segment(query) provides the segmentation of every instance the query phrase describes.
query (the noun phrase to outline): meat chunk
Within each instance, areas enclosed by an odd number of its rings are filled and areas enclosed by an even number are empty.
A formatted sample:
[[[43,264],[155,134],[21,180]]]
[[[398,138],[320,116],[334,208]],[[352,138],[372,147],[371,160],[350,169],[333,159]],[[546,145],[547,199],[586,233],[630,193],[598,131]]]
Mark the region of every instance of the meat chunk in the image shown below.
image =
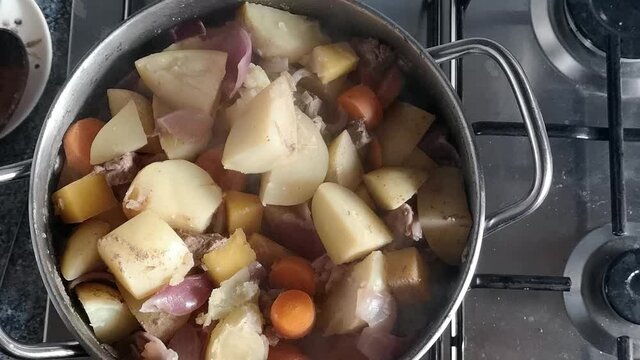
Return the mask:
[[[107,162],[101,165],[94,166],[94,172],[100,174],[104,174],[107,181],[110,186],[115,186],[130,183],[134,178],[140,169],[137,163],[137,156],[134,152],[129,152],[116,159]]]
[[[162,341],[149,333],[140,331],[134,334],[134,348],[137,352],[138,358],[145,360],[178,360],[178,355],[175,351],[168,349]]]
[[[458,153],[454,146],[448,141],[448,129],[442,124],[436,121],[429,129],[423,138],[420,142],[419,147],[432,159],[439,165],[444,166],[459,166],[460,162],[460,158]]]
[[[384,222],[389,228],[394,236],[394,242],[389,245],[393,248],[398,249],[403,247],[410,246],[412,242],[419,241],[423,236],[421,227],[417,218],[411,206],[405,203],[396,209],[387,212],[383,217]]]
[[[318,236],[311,216],[311,212],[307,203],[303,203],[295,206],[266,206],[264,212],[263,219],[267,230],[267,235],[272,239],[297,254],[311,260],[318,258],[326,252],[323,245]]]
[[[313,261],[312,266],[316,274],[316,287],[320,293],[327,293],[338,281],[342,279],[349,269],[349,265],[337,265],[332,262],[328,255],[326,254]]]
[[[367,149],[367,145],[372,141],[372,137],[366,128],[364,122],[359,120],[355,120],[353,121],[349,121],[346,128],[353,142],[361,157],[364,158],[366,154]]]
[[[182,239],[189,250],[193,254],[194,264],[196,266],[200,266],[202,258],[205,254],[218,248],[224,244],[228,239],[218,233],[204,234],[192,233],[184,231],[178,230],[178,234]]]
[[[352,46],[356,52],[360,59],[357,69],[357,72],[360,82],[371,88],[376,88],[388,68],[394,63],[396,56],[392,49],[388,46],[379,42],[377,39],[369,38],[353,38],[351,42]]]

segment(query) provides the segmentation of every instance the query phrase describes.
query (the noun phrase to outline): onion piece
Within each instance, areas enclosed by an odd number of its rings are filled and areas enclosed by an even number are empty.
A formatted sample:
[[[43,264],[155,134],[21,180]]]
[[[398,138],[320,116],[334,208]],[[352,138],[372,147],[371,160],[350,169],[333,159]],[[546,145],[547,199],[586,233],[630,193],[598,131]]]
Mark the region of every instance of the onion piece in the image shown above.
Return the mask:
[[[206,302],[214,287],[205,273],[185,277],[183,281],[174,286],[167,286],[154,295],[143,303],[139,311],[145,313],[158,312],[163,312],[177,316],[186,315],[191,313],[202,306]]]
[[[197,360],[201,359],[202,349],[204,344],[202,337],[202,331],[191,324],[187,324],[179,329],[168,344],[169,348],[176,352],[179,356],[179,360]]]
[[[212,129],[213,121],[211,116],[201,111],[189,109],[183,109],[172,112],[157,119],[156,124],[158,132],[171,135],[177,139],[186,142],[195,142],[207,138]]]
[[[205,47],[212,50],[227,52],[226,73],[222,83],[222,90],[227,97],[231,98],[243,83],[248,71],[252,53],[252,43],[249,33],[238,23],[232,21],[219,28],[208,28],[205,40]]]
[[[406,340],[393,335],[386,331],[374,328],[368,327],[363,329],[359,337],[356,345],[359,351],[370,360],[390,360],[398,357],[402,353],[406,346],[407,342]]]
[[[363,288],[358,290],[357,296],[356,315],[366,322],[372,328],[383,331],[390,332],[394,325],[397,318],[397,306],[395,300],[391,294],[385,290],[381,291],[375,291],[369,288]]]

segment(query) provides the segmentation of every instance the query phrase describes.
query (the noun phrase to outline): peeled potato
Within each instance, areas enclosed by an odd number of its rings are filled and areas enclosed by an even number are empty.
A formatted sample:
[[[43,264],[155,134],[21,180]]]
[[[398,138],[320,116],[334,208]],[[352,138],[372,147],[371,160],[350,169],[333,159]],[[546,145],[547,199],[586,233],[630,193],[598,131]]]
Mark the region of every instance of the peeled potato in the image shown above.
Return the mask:
[[[230,121],[233,125],[226,141],[222,161],[225,169],[234,170],[247,174],[267,172],[273,168],[281,161],[292,154],[296,148],[298,142],[295,110],[292,90],[287,78],[281,76],[264,89],[247,104],[246,111],[241,111],[239,117]]]
[[[402,165],[403,167],[414,168],[422,170],[429,172],[433,171],[434,169],[438,167],[437,163],[424,153],[420,148],[416,147],[403,162]]]
[[[418,216],[424,234],[430,247],[442,260],[451,265],[457,265],[461,263],[462,254],[466,246],[470,229],[473,223],[469,209],[462,174],[458,168],[450,167],[440,167],[433,171],[429,179],[418,191]]]
[[[240,270],[256,260],[256,254],[247,242],[245,234],[241,229],[237,229],[223,246],[217,248],[212,251],[205,254],[202,259],[203,264],[206,266],[208,274],[213,281],[218,284],[230,278]]]
[[[127,307],[118,291],[108,286],[97,283],[81,283],[75,289],[76,293],[89,319],[91,325],[98,340],[108,344],[113,343],[126,337],[138,327],[138,323]]]
[[[411,153],[432,124],[436,116],[408,103],[398,102],[385,111],[384,120],[377,130],[376,133],[381,146],[382,154],[382,162],[384,166],[399,166]]]
[[[307,19],[303,16],[292,14],[286,11],[258,4],[244,3],[238,14],[238,19],[250,33],[255,51],[262,57],[286,57],[291,61],[296,61],[302,56],[311,52],[314,47],[326,42],[327,38],[322,32],[318,23]]]
[[[152,211],[144,211],[103,237],[98,242],[98,251],[102,259],[121,285],[138,300],[151,295],[167,284],[176,284],[181,281],[188,272],[194,266],[193,256],[182,240],[171,227]]]
[[[379,293],[387,290],[385,270],[385,259],[383,254],[379,251],[374,251],[362,261],[355,264],[348,274],[345,275],[330,291],[325,302],[321,307],[319,323],[324,332],[324,336],[357,332],[368,324],[357,315],[356,309],[360,292],[375,293]]]
[[[71,281],[84,274],[104,267],[104,265],[98,253],[97,246],[98,239],[105,235],[110,231],[111,227],[108,223],[97,220],[88,220],[79,225],[70,236],[66,244],[64,252],[61,259],[61,272],[65,280]]]
[[[108,210],[116,206],[117,201],[111,188],[102,174],[91,173],[65,186],[52,194],[52,199],[55,211],[65,223],[79,223]]]
[[[349,73],[355,69],[359,59],[355,52],[347,42],[316,46],[312,51],[309,67],[318,76],[324,85]]]
[[[430,295],[429,282],[427,267],[418,250],[414,246],[385,253],[387,282],[391,292],[399,303],[404,304],[410,304],[423,301],[428,300]]]
[[[260,231],[261,227],[264,208],[257,195],[235,191],[230,191],[225,194],[225,201],[227,225],[227,229],[229,234],[233,233],[237,229],[242,229],[247,234],[251,234]]]
[[[340,264],[352,261],[362,257],[374,250],[381,248],[392,241],[392,235],[384,223],[363,200],[354,193],[346,188],[334,183],[323,183],[316,192],[312,201],[312,217],[318,234],[332,261],[336,264]]]
[[[364,182],[371,196],[380,207],[385,210],[394,210],[411,198],[428,178],[428,173],[422,170],[399,167],[386,167],[367,173],[364,177]]]
[[[154,95],[152,101],[152,107],[153,115],[154,119],[157,119],[165,115],[174,111],[176,111],[168,105],[161,99],[158,96]]]
[[[183,160],[167,160],[148,165],[137,174],[130,186],[123,201],[123,208],[126,215],[130,218],[145,210],[152,210],[173,228],[188,231],[200,233],[204,232],[211,222],[214,213],[222,201],[222,192],[212,179],[208,173],[193,163]]]
[[[358,195],[371,209],[376,210],[376,205],[369,192],[364,184],[361,184],[355,191],[356,195]]]
[[[220,85],[226,73],[225,69],[227,54],[223,52],[211,50],[178,50],[176,51],[168,51],[149,55],[136,61],[135,65],[141,78],[151,91],[170,107],[174,109],[196,109],[208,114],[215,114],[220,92]]]
[[[261,176],[260,197],[263,204],[288,206],[303,203],[310,199],[319,185],[323,182],[327,173],[328,163],[328,152],[327,147],[318,129],[311,120],[301,112],[297,111],[297,131],[298,145],[290,157]]]
[[[204,359],[209,360],[266,360],[269,349],[269,344],[267,339],[262,333],[262,329],[263,323],[259,308],[254,304],[249,303],[238,307],[230,313],[218,323],[211,333],[208,345],[205,352]]]
[[[362,180],[363,172],[363,168],[356,148],[348,132],[345,129],[339,136],[335,138],[329,147],[329,166],[327,174],[326,181],[336,183],[346,187],[351,190],[355,190]]]
[[[137,106],[132,99],[108,122],[103,126],[96,136],[91,146],[90,155],[90,163],[93,165],[100,164],[117,158],[129,152],[135,151],[141,148],[147,144],[147,138],[141,122]]]
[[[140,121],[145,133],[148,137],[148,144],[139,150],[142,152],[149,153],[153,153],[153,154],[162,152],[157,136],[151,136],[155,130],[155,124],[151,102],[143,96],[133,91],[122,89],[108,89],[107,94],[111,116],[115,116],[129,101],[133,101],[137,108]]]

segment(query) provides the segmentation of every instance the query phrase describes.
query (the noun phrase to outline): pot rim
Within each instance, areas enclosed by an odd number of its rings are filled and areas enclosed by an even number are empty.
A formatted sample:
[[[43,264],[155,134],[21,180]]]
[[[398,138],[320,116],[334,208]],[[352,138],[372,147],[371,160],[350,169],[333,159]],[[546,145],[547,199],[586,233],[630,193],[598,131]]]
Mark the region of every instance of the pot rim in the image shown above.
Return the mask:
[[[61,166],[59,157],[51,149],[58,149],[61,142],[53,140],[61,137],[56,118],[69,116],[64,104],[74,100],[74,94],[81,85],[82,78],[100,63],[99,58],[113,55],[106,52],[112,48],[123,49],[126,45],[120,40],[129,29],[169,5],[170,0],[165,0],[144,9],[124,22],[91,49],[84,57],[58,93],[43,123],[34,154],[31,173],[29,195],[29,217],[31,237],[37,264],[49,296],[67,328],[93,357],[114,358],[112,354],[99,343],[91,330],[74,308],[59,271],[51,242],[52,235],[48,223],[52,216],[50,212],[50,178],[57,167]],[[330,0],[343,6],[349,6],[364,16],[368,16],[402,37],[429,70],[437,73],[437,85],[445,88],[446,99],[440,100],[452,106],[453,119],[449,119],[447,125],[453,132],[463,159],[462,167],[465,174],[465,184],[473,221],[468,240],[466,261],[460,266],[460,273],[453,297],[446,308],[438,312],[435,322],[439,322],[438,327],[430,327],[431,332],[421,334],[421,339],[413,344],[405,359],[421,359],[448,326],[452,315],[460,307],[477,266],[485,224],[485,206],[484,179],[479,164],[475,144],[461,107],[460,101],[443,72],[422,46],[404,30],[387,17],[369,6],[354,0]],[[162,28],[170,28],[189,16],[164,19]],[[180,7],[186,7],[188,3],[198,0],[181,1]],[[224,1],[230,5],[243,2],[238,0]],[[83,326],[78,326],[78,321],[82,322]]]

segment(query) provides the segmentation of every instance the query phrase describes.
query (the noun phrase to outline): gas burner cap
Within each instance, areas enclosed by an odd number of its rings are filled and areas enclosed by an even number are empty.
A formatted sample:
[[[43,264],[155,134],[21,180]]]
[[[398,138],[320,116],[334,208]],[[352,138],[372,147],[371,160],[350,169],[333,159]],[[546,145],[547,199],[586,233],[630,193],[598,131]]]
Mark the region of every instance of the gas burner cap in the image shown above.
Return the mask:
[[[628,256],[640,259],[640,223],[627,223],[627,234],[623,236],[613,236],[611,225],[606,225],[587,234],[575,247],[566,264],[564,275],[572,279],[572,287],[570,291],[564,293],[565,308],[570,319],[582,336],[600,350],[609,354],[616,355],[617,338],[621,336],[628,336],[634,339],[640,339],[640,326],[623,315],[627,308],[622,303],[614,305],[611,300],[619,301],[611,290],[617,286],[625,286],[624,280],[619,282],[616,280],[629,278]],[[631,286],[635,290],[640,282],[640,277],[634,277]],[[640,352],[640,344],[634,341],[634,352]],[[607,287],[609,292],[605,295]]]
[[[570,13],[570,4],[597,1],[595,0],[531,0],[530,5],[532,26],[537,40],[543,52],[556,69],[582,89],[592,92],[606,94],[606,53],[600,49],[607,43],[588,40],[585,30],[580,31],[577,24],[581,21],[576,21]],[[640,46],[635,46],[632,50],[627,43],[629,38],[628,34],[634,33],[636,27],[621,28],[622,38],[621,83],[622,97],[640,97],[640,59],[628,58],[635,54],[640,55]],[[615,20],[617,15],[603,16],[597,20],[594,15],[593,23],[602,31],[608,29],[599,22],[604,21],[608,24]],[[634,25],[640,27],[640,22],[636,17]],[[616,3],[616,1],[607,0],[603,3]],[[629,1],[640,4],[638,0]],[[574,8],[573,12],[578,13]]]
[[[605,274],[604,279],[604,291],[607,299],[612,308],[622,317],[627,320],[636,324],[640,324],[640,249],[626,251],[617,257],[610,265]]]
[[[640,8],[640,3],[636,0],[620,0],[616,1],[606,0],[566,0],[566,15],[581,41],[586,42],[600,50],[606,52],[609,35],[614,34],[620,36],[622,57],[632,59],[640,58]]]

